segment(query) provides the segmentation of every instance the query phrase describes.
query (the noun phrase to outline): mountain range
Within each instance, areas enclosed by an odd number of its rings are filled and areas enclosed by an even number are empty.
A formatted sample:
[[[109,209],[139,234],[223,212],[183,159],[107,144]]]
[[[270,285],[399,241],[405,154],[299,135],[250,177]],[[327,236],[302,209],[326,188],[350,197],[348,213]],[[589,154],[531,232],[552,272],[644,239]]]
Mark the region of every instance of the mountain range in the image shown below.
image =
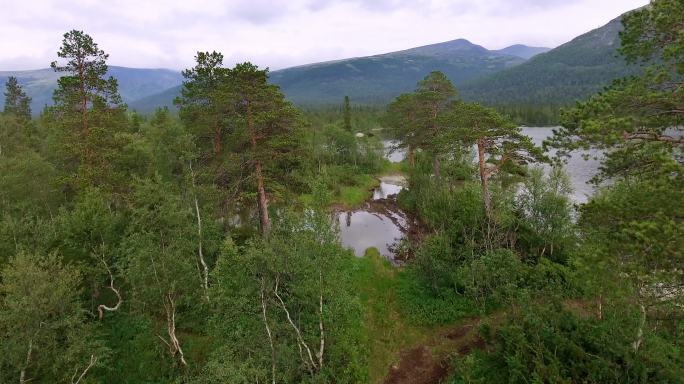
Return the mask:
[[[463,39],[446,42],[378,55],[304,65],[270,72],[270,81],[280,86],[285,95],[296,104],[304,106],[314,106],[338,104],[346,94],[357,104],[384,104],[399,94],[413,90],[417,82],[431,71],[439,70],[443,72],[458,86],[466,81],[483,75],[495,73],[521,64],[538,52],[548,51],[548,48],[529,47],[522,45],[516,45],[497,51],[492,51]],[[134,102],[131,106],[141,111],[149,111],[160,105],[169,106],[180,91],[180,86]]]
[[[458,88],[464,99],[478,101],[489,105],[508,104],[565,105],[584,98],[601,89],[614,79],[637,72],[639,68],[628,67],[617,53],[621,23],[618,17],[604,26],[582,35],[554,49],[527,46],[518,44],[500,50],[489,50],[464,39],[460,39],[384,54],[304,65],[270,72],[270,81],[280,86],[287,98],[301,106],[314,106],[340,104],[345,95],[349,96],[354,104],[384,104],[400,94],[414,89],[417,82],[430,72],[436,70],[444,72]],[[125,102],[133,109],[143,112],[149,112],[160,106],[171,106],[173,100],[179,93],[183,78],[179,72],[165,69],[141,69],[110,66],[110,74],[118,79],[120,92]],[[33,108],[36,112],[49,103],[59,75],[50,69],[30,71],[0,72],[0,85],[10,76],[16,76],[33,101]],[[0,92],[0,104],[4,97]]]
[[[182,83],[183,78],[180,72],[167,69],[145,69],[109,66],[108,74],[117,79],[121,96],[126,103],[133,103],[137,100],[157,94],[164,90],[177,86]],[[16,77],[28,96],[32,98],[31,106],[34,113],[40,112],[44,106],[52,103],[52,95],[61,74],[48,68],[35,70],[17,71],[0,71],[0,85],[4,85],[8,77],[12,76]],[[0,92],[0,105],[4,103],[4,92]]]

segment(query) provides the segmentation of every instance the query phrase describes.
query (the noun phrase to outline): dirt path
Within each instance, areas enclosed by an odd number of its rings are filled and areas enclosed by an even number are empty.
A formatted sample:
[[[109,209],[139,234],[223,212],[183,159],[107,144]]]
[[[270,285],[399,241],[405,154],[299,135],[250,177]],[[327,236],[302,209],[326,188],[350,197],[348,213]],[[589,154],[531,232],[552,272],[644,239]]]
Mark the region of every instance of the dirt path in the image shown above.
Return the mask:
[[[476,349],[483,349],[485,345],[484,341],[477,335],[477,330],[480,323],[480,319],[472,319],[456,327],[445,329],[436,336],[422,344],[403,351],[400,355],[399,361],[391,366],[383,383],[388,384],[439,384],[450,375],[448,359],[455,354],[466,355]]]

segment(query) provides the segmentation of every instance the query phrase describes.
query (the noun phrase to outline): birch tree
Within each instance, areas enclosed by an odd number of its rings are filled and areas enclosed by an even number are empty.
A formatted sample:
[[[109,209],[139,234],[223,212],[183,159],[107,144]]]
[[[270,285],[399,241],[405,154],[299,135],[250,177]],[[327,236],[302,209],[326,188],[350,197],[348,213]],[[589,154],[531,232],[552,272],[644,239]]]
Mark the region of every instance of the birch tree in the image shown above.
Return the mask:
[[[0,365],[0,379],[4,382],[18,382],[22,384],[33,382],[71,382],[75,371],[84,378],[92,366],[100,367],[106,364],[108,351],[100,340],[96,331],[87,319],[80,297],[81,273],[75,268],[64,264],[57,255],[41,256],[21,252],[12,259],[2,272],[0,287]]]
[[[124,262],[125,275],[130,285],[132,305],[135,311],[143,315],[161,320],[164,325],[155,335],[168,350],[170,357],[175,364],[184,368],[190,365],[183,350],[183,342],[177,330],[182,324],[183,310],[197,306],[202,297],[203,287],[200,270],[197,259],[197,235],[193,212],[174,190],[173,186],[158,179],[139,182],[135,190],[129,231],[122,248],[127,256]]]

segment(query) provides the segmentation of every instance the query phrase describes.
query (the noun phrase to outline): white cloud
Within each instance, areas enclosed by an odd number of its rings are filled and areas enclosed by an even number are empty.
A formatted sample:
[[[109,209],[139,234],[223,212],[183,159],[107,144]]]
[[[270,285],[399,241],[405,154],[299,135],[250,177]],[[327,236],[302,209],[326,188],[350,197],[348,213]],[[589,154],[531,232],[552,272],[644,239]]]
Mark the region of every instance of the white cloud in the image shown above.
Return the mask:
[[[137,67],[165,67],[179,69],[192,66],[195,53],[199,50],[216,50],[224,53],[227,64],[242,61],[250,61],[276,69],[299,64],[386,52],[460,38],[494,49],[517,43],[541,46],[557,46],[584,32],[600,26],[622,13],[646,4],[647,0],[415,0],[176,0],[161,1],[141,0],[71,0],[67,2],[55,0],[0,0],[0,70],[23,69],[46,67],[55,57],[63,33],[72,29],[81,29],[89,33],[110,56],[110,64]]]

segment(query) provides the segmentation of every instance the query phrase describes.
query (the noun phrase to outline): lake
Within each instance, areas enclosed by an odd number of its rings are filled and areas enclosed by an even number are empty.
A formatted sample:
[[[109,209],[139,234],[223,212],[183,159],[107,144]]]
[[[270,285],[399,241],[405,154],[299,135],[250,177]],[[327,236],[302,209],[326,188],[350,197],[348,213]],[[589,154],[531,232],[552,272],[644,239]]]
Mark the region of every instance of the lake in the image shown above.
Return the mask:
[[[355,210],[339,212],[337,218],[340,240],[344,246],[353,250],[356,255],[360,257],[364,255],[367,248],[372,247],[377,248],[380,254],[394,262],[394,255],[391,247],[403,237],[409,224],[408,218],[395,204],[396,195],[405,187],[406,181],[401,176],[387,176],[381,178],[379,187],[369,193],[369,199],[364,207]],[[593,157],[600,157],[601,153],[597,151],[591,152],[578,151],[571,154],[566,165],[566,170],[569,175],[574,192],[571,197],[576,203],[584,203],[593,192],[593,187],[587,183],[597,172],[600,162]],[[541,146],[543,141],[552,135],[552,127],[522,127],[523,133],[531,138],[535,144]],[[385,157],[392,162],[401,162],[405,156],[405,150],[390,151],[397,143],[388,139],[384,144]],[[586,154],[591,155],[588,161],[582,157]],[[551,152],[548,156],[553,156],[555,152]],[[548,170],[550,166],[544,166]]]

